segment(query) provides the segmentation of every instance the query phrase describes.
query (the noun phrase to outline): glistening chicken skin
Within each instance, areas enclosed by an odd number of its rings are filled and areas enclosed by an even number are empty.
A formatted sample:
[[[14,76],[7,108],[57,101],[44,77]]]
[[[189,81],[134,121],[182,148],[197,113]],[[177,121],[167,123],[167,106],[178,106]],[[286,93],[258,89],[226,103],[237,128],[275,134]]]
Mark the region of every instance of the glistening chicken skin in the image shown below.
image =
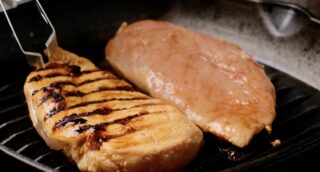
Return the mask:
[[[122,24],[115,37],[107,44],[105,51],[106,58],[113,67],[124,76],[143,90],[149,93],[153,96],[175,106],[185,113],[191,120],[205,131],[210,132],[219,137],[239,147],[243,147],[248,145],[253,136],[265,128],[270,132],[272,123],[275,117],[275,89],[261,66],[250,55],[234,44],[225,41],[219,40],[204,34],[194,32],[165,22],[147,20],[137,22],[127,26]]]

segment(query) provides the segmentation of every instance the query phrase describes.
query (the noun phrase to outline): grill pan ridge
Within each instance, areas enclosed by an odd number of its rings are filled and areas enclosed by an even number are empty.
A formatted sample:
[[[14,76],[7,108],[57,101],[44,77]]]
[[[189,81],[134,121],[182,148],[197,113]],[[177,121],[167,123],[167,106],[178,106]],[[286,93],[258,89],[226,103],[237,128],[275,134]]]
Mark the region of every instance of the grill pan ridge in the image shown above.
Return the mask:
[[[315,149],[319,149],[320,137],[320,92],[285,74],[270,67],[265,67],[266,71],[271,79],[276,88],[277,94],[277,116],[273,126],[273,132],[270,136],[264,132],[255,137],[251,144],[242,150],[217,139],[212,135],[205,133],[205,143],[199,155],[185,170],[188,171],[194,171],[244,170],[264,167],[265,168],[270,167],[299,155],[299,153]],[[8,84],[0,86],[0,149],[6,153],[24,162],[41,170],[48,171],[77,171],[77,168],[71,163],[67,159],[61,152],[52,150],[46,146],[45,142],[38,135],[33,127],[28,115],[28,111],[23,93],[15,90],[22,90],[24,78],[20,78],[18,82],[12,82]],[[272,147],[270,142],[275,139],[280,139],[282,143],[279,147]]]
[[[276,69],[266,66],[265,70],[275,86],[277,93],[277,115],[273,125],[273,131],[271,136],[264,131],[255,137],[249,146],[243,149],[239,149],[220,140],[208,133],[204,134],[205,143],[198,156],[184,171],[196,172],[209,171],[237,171],[269,169],[280,164],[293,160],[309,152],[320,152],[320,92],[312,87]],[[15,45],[13,41],[0,47],[1,65],[14,66],[14,70],[0,67],[0,150],[13,157],[43,171],[79,171],[61,152],[50,149],[35,131],[29,118],[28,111],[22,89],[26,76],[32,70],[23,65],[23,57],[16,53],[18,48],[7,45]],[[47,0],[47,4],[44,4],[45,9],[49,9],[48,14],[53,20],[54,25],[57,26],[58,37],[62,47],[86,57],[90,58],[103,69],[110,69],[107,64],[99,62],[103,58],[97,59],[93,57],[103,57],[103,47],[108,39],[112,36],[121,22],[125,20],[129,22],[145,18],[163,18],[163,12],[167,10],[166,1],[156,3],[145,0],[140,0],[135,4],[131,4],[124,1],[118,2],[99,2],[100,6],[105,6],[106,10],[96,9],[95,13],[87,18],[73,18],[74,26],[65,25],[71,20],[63,15],[75,16],[84,12],[79,8],[89,10],[92,6],[86,8],[70,1],[60,1],[63,6],[54,6],[53,1]],[[10,11],[13,17],[27,17],[22,15],[28,11],[29,5],[25,4],[21,9],[21,14]],[[283,143],[277,147],[272,147],[270,142],[278,138]],[[92,25],[88,26],[80,20],[90,20]],[[118,17],[104,19],[98,17],[102,15]],[[0,40],[9,40],[5,34],[0,35]],[[41,39],[29,46],[36,48]],[[11,32],[1,27],[0,32],[7,33]],[[311,47],[317,47],[317,42],[310,42]],[[244,11],[248,5],[238,4]],[[212,18],[219,18],[220,13],[216,13]],[[120,12],[122,8],[126,8],[126,14]],[[312,48],[303,53],[314,52]],[[94,35],[83,38],[80,35]],[[94,28],[95,21],[100,27]],[[18,32],[28,35],[28,31]],[[81,1],[82,6],[88,1]],[[0,18],[0,25],[5,25]],[[75,28],[77,32],[69,33]],[[47,5],[52,5],[51,11]],[[27,18],[20,19],[29,22]],[[91,21],[90,17],[97,19]],[[63,14],[58,15],[55,11]],[[63,30],[64,26],[69,29]],[[208,2],[219,2],[208,0]],[[70,13],[71,9],[76,9]],[[18,59],[22,63],[17,63]]]

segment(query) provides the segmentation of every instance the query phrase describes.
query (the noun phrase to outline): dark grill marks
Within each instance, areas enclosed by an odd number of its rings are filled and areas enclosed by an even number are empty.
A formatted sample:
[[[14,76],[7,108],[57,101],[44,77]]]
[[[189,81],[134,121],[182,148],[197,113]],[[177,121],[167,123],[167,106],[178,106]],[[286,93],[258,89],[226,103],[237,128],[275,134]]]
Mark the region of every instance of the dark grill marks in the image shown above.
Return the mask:
[[[49,88],[52,88],[61,89],[61,86],[68,85],[76,86],[75,85],[73,82],[69,81],[59,81],[54,83],[53,83],[46,87],[42,87],[42,88],[38,90],[34,90],[32,93],[32,97],[33,96],[37,93],[42,90],[44,91]]]
[[[76,76],[80,75],[81,71],[81,68],[79,66],[73,65],[71,65],[69,66],[70,76]]]
[[[40,69],[35,71],[42,71],[50,69],[64,68],[68,70],[68,72],[66,73],[53,72],[43,76],[39,75],[37,75],[30,79],[29,82],[39,81],[43,79],[44,78],[51,78],[60,76],[73,77],[78,77],[82,75],[82,74],[86,74],[94,72],[101,71],[97,69],[93,70],[89,70],[81,71],[81,69],[79,66],[73,65],[67,65],[54,63],[50,63],[45,69]]]
[[[37,75],[33,77],[29,80],[29,82],[38,81],[42,79],[43,78],[39,75]]]
[[[88,147],[91,149],[95,150],[99,150],[103,142],[106,142],[112,139],[120,137],[133,133],[138,130],[131,127],[130,127],[123,133],[115,135],[105,135],[101,130],[97,130],[88,136],[87,141]]]
[[[44,69],[40,69],[36,71],[38,71],[50,69],[63,68],[67,68],[69,72],[70,73],[57,72],[53,72],[48,74],[44,76],[37,75],[29,80],[29,82],[38,81],[39,81],[44,78],[51,78],[60,76],[73,77],[78,77],[83,74],[86,74],[100,71],[104,73],[102,74],[109,75],[99,78],[93,79],[89,79],[78,84],[73,83],[75,82],[69,81],[58,81],[49,85],[48,87],[52,87],[57,89],[61,89],[62,86],[67,85],[71,85],[77,87],[85,84],[92,83],[97,81],[106,80],[112,79],[117,80],[117,78],[108,72],[99,70],[98,69],[81,71],[81,67],[74,65],[68,65],[55,63],[51,63]],[[132,90],[131,86],[121,86],[123,87],[108,88],[104,87],[99,89],[98,91],[109,90]],[[71,92],[65,94],[68,96],[82,96],[86,94],[77,91],[75,92]],[[33,96],[41,90],[43,90],[47,87],[40,88],[42,89],[32,91],[32,96]],[[47,100],[45,97],[43,101]]]
[[[70,76],[74,77],[78,77],[82,75],[83,74],[87,74],[99,71],[100,70],[89,70],[78,72],[77,73],[76,69],[72,69],[76,71],[72,71],[69,73],[62,73],[56,72],[50,73],[42,77],[41,76],[39,75],[36,76],[40,77],[42,78],[40,78],[36,80],[32,80],[34,81],[38,81],[44,78],[51,78],[60,76],[64,76],[68,77]],[[31,83],[31,78],[30,81]]]
[[[60,81],[50,84],[49,88],[50,87],[52,87],[57,89],[61,89],[62,86],[69,85],[76,86],[73,82],[69,81]],[[42,88],[43,89],[46,87]]]
[[[53,92],[54,93],[49,93],[49,94],[41,98],[38,105],[39,106],[49,99],[52,98],[54,99],[56,103],[61,101],[65,100],[61,95],[61,94]]]
[[[86,112],[78,114],[74,114],[67,116],[65,116],[60,120],[56,123],[55,124],[53,130],[55,130],[59,128],[65,127],[68,123],[72,122],[72,121],[81,117],[89,116],[95,114],[106,115],[112,112],[112,109],[108,108],[100,108],[102,109],[97,109],[93,111],[90,112]]]
[[[67,76],[65,77],[69,76],[69,74],[56,72],[52,72],[54,73],[50,73],[48,74],[43,76],[37,75],[34,77],[33,77],[28,81],[30,82],[39,81],[43,79],[44,78],[51,78],[61,76]]]
[[[88,120],[81,118],[77,118],[79,119],[75,119],[71,122],[74,124],[82,124],[86,122]]]
[[[76,132],[81,133],[86,131],[92,128],[95,130],[97,130],[104,131],[107,126],[114,124],[120,124],[125,125],[129,123],[132,120],[145,115],[158,113],[167,112],[165,111],[159,111],[155,112],[151,112],[153,113],[145,112],[140,112],[134,115],[128,116],[124,118],[118,119],[114,121],[108,122],[92,125],[88,125],[80,126],[76,131]]]
[[[95,101],[83,102],[69,107],[68,109],[72,109],[80,107],[89,105],[94,104],[107,102],[112,101],[118,100],[119,101],[134,100],[145,100],[149,98],[147,97],[135,97],[133,98],[120,98],[106,99]]]
[[[89,148],[95,150],[99,150],[103,142],[107,141],[107,136],[103,135],[101,131],[98,130],[94,132],[87,137],[87,144]],[[110,135],[109,137],[111,137]]]
[[[51,110],[50,111],[50,112],[45,115],[44,120],[45,121],[49,118],[53,116],[59,112],[64,110],[66,108],[66,104],[64,100],[63,102],[59,102],[57,105],[57,107],[56,107]]]
[[[43,78],[51,78],[61,76],[69,76],[69,74],[63,73],[53,72],[55,73],[50,73],[44,76]]]
[[[85,93],[78,91],[67,92],[66,91],[65,96],[69,97],[73,96],[78,97],[82,97],[86,95],[98,92],[107,91],[133,91],[133,88],[129,85],[127,85],[125,86],[108,87],[101,87],[97,90],[92,91],[87,93]]]
[[[94,129],[94,132],[88,136],[87,141],[88,147],[95,150],[99,149],[103,142],[106,142],[112,139],[124,136],[136,132],[134,131],[138,131],[136,129],[131,127],[129,128],[123,133],[116,135],[107,135],[103,134],[103,132],[107,126],[114,124],[120,124],[125,125],[132,121],[132,120],[140,117],[145,115],[159,113],[164,112],[166,111],[160,111],[151,113],[147,112],[141,112],[131,116],[129,116],[125,118],[119,119],[111,122],[107,122],[99,124],[93,125],[87,125],[79,127],[75,132],[82,133],[90,129]]]
[[[59,102],[65,99],[58,93],[54,93],[52,96],[53,98],[56,102]]]
[[[33,90],[32,92],[32,96],[33,96],[40,90]]]
[[[132,86],[128,85],[124,86],[120,86],[112,87],[101,87],[96,91],[93,92],[109,91],[117,91],[115,90],[124,91],[133,91],[133,90]]]
[[[53,89],[56,88],[60,89],[60,87],[59,82],[58,84],[54,84],[49,86],[50,87],[45,87],[42,89],[44,92],[48,92],[48,94],[40,99],[38,106],[39,105],[40,105],[44,103],[46,101],[51,98],[54,98],[55,101],[58,102],[62,100],[64,100],[64,99],[61,94],[57,93],[55,93],[54,94]],[[78,91],[75,92],[68,92],[64,95],[69,96],[82,96],[87,95]],[[32,95],[33,95],[38,92],[37,90],[34,94],[33,92]],[[93,91],[95,92],[99,92],[100,90],[98,91]],[[48,90],[52,90],[53,91],[50,91]],[[67,84],[69,84],[68,82]]]
[[[72,91],[70,92],[66,92],[65,95],[67,97],[75,96],[76,97],[82,97],[86,95],[86,94],[90,94],[89,93],[85,93],[78,91]]]
[[[104,77],[106,78],[100,78],[92,80],[87,80],[79,84],[76,84],[70,81],[60,81],[50,84],[48,87],[53,87],[57,89],[61,89],[62,86],[69,85],[75,86],[75,87],[90,83],[102,80],[106,80],[113,79],[115,78]],[[119,86],[115,87],[100,87],[98,91],[94,91],[90,93],[96,92],[110,90],[125,90],[129,91],[133,89],[132,88],[131,86]],[[86,94],[84,93],[82,93],[78,91],[76,93],[74,92],[70,92],[66,93],[66,96],[82,96]],[[44,87],[38,90],[34,90],[32,93],[32,96],[39,92],[39,91],[44,89],[47,88],[47,87]],[[116,78],[115,80],[117,80]]]
[[[65,116],[63,119],[56,123],[55,128],[60,128],[67,125],[80,124],[82,124],[86,122],[87,120],[82,118],[78,118],[78,115],[77,114],[73,114],[69,116]]]
[[[113,80],[118,80],[118,79],[111,77],[113,78],[109,77],[104,77],[100,78],[89,80],[84,81],[76,85],[79,86],[84,85],[90,83],[103,80],[110,80],[115,79]]]
[[[34,95],[41,90],[44,92],[46,92],[48,94],[52,94],[54,92],[54,88],[49,86],[47,87],[45,87],[39,90],[34,90],[32,93],[32,97]]]
[[[43,91],[45,96],[39,100],[39,106],[46,102],[48,100],[53,98],[56,106],[47,113],[44,117],[45,122],[49,118],[62,111],[67,108],[66,102],[64,96],[83,96],[92,93],[104,91],[118,90],[131,91],[134,89],[129,85],[110,87],[101,87],[96,90],[92,91],[88,93],[84,93],[79,91],[67,92],[62,97],[63,86],[67,85],[71,85],[77,87],[86,84],[91,83],[102,80],[114,79],[117,80],[117,78],[110,73],[101,71],[105,76],[100,78],[93,79],[89,79],[78,84],[76,84],[72,81],[57,81],[48,85],[50,86],[43,87],[37,90],[32,90],[32,97],[40,91]],[[37,75],[30,79],[29,82],[38,81],[44,78],[52,78],[60,76],[73,77],[77,77],[83,74],[87,74],[93,72],[99,72],[100,70],[96,69],[92,70],[81,71],[81,67],[74,65],[68,65],[55,63],[51,63],[44,69],[40,69],[36,71],[41,71],[51,69],[55,69],[62,68],[62,71],[54,71],[45,75],[41,76],[42,75]],[[83,113],[70,115],[70,117],[66,117],[57,122],[55,128],[59,128],[69,124],[81,124],[86,122],[86,119],[80,118],[83,116],[88,116],[94,114],[108,114],[113,111],[105,108],[103,109],[98,109],[94,111],[90,112]],[[95,101],[83,103],[76,105],[70,108],[75,108],[92,104],[105,102],[108,101],[113,101],[111,100],[102,100],[100,101]]]
[[[96,69],[94,70],[87,70],[81,71],[81,75],[84,74],[86,74],[100,71],[102,70]]]
[[[146,104],[142,104],[134,106],[124,108],[116,109],[107,108],[107,107],[102,108],[94,110],[95,111],[81,113],[79,114],[74,114],[67,116],[65,116],[60,120],[56,123],[55,124],[53,128],[53,131],[60,128],[64,127],[71,121],[75,119],[92,115],[96,114],[103,115],[107,115],[111,113],[116,111],[125,110],[133,108],[146,106],[155,105],[159,105],[161,104],[153,103],[144,103]]]
[[[65,100],[63,96],[60,93],[54,92],[56,90],[52,87],[45,87],[43,90],[44,93],[45,91],[46,95],[40,99],[38,106],[42,105],[44,102],[51,98],[53,98],[56,103],[60,102]]]
[[[42,71],[50,69],[65,68],[69,69],[70,72],[74,74],[76,74],[80,73],[81,69],[79,66],[75,65],[60,64],[58,63],[51,63],[47,64],[45,68],[42,68],[35,71]]]

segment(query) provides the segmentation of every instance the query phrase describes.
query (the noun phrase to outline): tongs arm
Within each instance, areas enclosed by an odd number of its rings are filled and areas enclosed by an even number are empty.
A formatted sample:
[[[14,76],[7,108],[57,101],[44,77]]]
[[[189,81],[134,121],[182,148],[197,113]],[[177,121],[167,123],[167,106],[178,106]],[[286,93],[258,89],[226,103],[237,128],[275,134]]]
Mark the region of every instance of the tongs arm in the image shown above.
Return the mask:
[[[45,68],[43,57],[41,53],[37,52],[27,51],[23,48],[17,35],[9,17],[7,13],[3,3],[2,0],[0,0],[0,5],[3,10],[5,16],[10,27],[14,37],[18,44],[21,51],[25,54],[28,64],[36,68]],[[48,39],[45,44],[45,45],[49,51],[58,46],[57,40],[56,37],[56,32],[52,24],[41,5],[38,0],[34,0],[38,8],[37,8],[40,13],[42,17],[45,21],[50,27],[52,31]]]

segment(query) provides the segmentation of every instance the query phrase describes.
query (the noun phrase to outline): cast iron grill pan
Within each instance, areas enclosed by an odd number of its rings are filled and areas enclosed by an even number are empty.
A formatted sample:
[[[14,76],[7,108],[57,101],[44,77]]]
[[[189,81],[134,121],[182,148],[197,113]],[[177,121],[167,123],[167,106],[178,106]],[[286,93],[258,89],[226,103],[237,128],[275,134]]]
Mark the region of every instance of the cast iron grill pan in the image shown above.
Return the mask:
[[[317,155],[320,151],[320,92],[313,88],[281,72],[270,67],[265,68],[277,90],[277,116],[273,124],[273,132],[270,136],[264,131],[255,137],[249,146],[243,149],[238,149],[220,140],[208,133],[204,134],[205,143],[198,156],[184,171],[233,171],[265,169],[296,159],[301,162],[301,155]],[[103,57],[103,49],[106,43],[112,36],[122,21],[130,22],[147,18],[161,19],[166,13],[172,1],[156,1],[140,0],[135,3],[125,0],[119,1],[99,1],[87,0],[77,1],[47,0],[44,6],[57,30],[59,43],[63,47],[82,56],[88,57],[97,64],[101,64],[97,57]],[[31,69],[28,68],[16,44],[9,34],[0,34],[0,42],[4,42],[0,47],[0,79],[0,149],[15,158],[43,171],[78,171],[75,165],[69,162],[61,152],[50,150],[36,132],[29,118],[24,96],[22,90],[24,81]],[[12,10],[10,14],[15,20],[15,25],[23,40],[32,38],[31,43],[26,47],[40,47],[47,36],[41,35],[43,31],[37,22],[32,23],[39,14],[35,11],[30,10],[32,3],[21,6],[18,11]],[[222,15],[236,11],[253,16],[255,4],[244,4],[237,1],[232,1],[232,5],[228,4],[224,5],[215,1],[207,0],[202,2],[209,2],[209,5],[203,6],[191,3],[191,7],[183,11],[195,11],[201,13],[206,6],[216,5],[212,20],[219,22],[219,17],[224,17],[224,21],[230,23],[228,15]],[[261,35],[266,36],[259,26],[257,17],[247,17],[248,24],[245,30],[261,30]],[[308,29],[301,33],[300,38],[312,38],[316,40],[317,34],[316,29]],[[310,47],[302,53],[311,55],[317,48],[315,41],[311,41]],[[270,142],[275,139],[280,139],[282,143],[279,147],[272,147]],[[287,46],[288,42],[281,42],[278,48],[282,50],[291,51]],[[0,33],[11,33],[7,27],[0,27]],[[233,18],[231,23],[242,22],[241,18]],[[6,22],[0,18],[0,26],[6,26]],[[277,56],[277,61],[284,57],[280,52]],[[305,42],[300,40],[300,47],[304,47]],[[187,16],[197,15],[187,13]],[[33,28],[39,28],[31,33]],[[257,35],[257,39],[264,38]],[[252,50],[260,50],[258,47]],[[277,49],[271,47],[272,51]],[[316,28],[312,25],[308,26]]]
[[[242,170],[267,168],[297,156],[303,152],[319,149],[320,137],[320,92],[281,72],[269,67],[265,67],[266,71],[276,88],[277,96],[277,116],[273,124],[273,133],[270,135],[263,131],[254,138],[250,145],[243,149],[239,149],[214,137],[213,135],[206,133],[204,135],[205,142],[198,156],[184,171],[208,171],[231,170]],[[75,165],[69,162],[61,152],[52,150],[49,148],[36,132],[28,115],[28,110],[22,90],[25,78],[20,78],[0,86],[0,149],[6,153],[28,164],[41,170],[50,171],[78,171]],[[274,147],[269,143],[275,139],[280,139],[282,143],[279,147]]]

